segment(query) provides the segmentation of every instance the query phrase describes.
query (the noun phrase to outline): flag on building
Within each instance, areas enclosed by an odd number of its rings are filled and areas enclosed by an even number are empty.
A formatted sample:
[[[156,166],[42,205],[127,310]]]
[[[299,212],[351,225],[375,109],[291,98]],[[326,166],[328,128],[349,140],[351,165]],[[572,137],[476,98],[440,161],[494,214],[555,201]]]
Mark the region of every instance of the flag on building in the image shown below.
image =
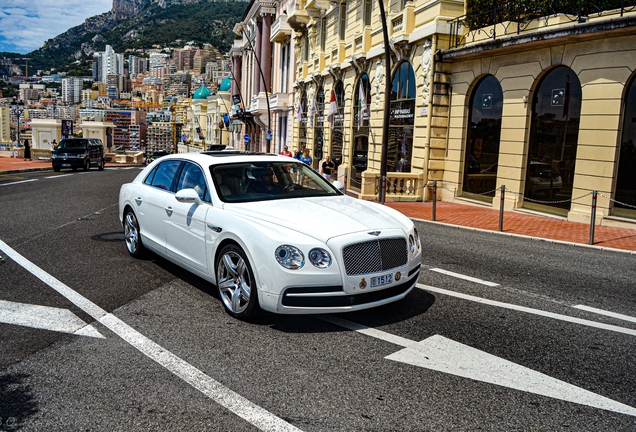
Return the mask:
[[[358,126],[357,124],[358,129],[363,126],[364,116],[366,112],[367,106],[366,96],[364,90],[364,83],[360,81],[359,90],[358,113]]]
[[[299,104],[297,110],[297,122],[300,123],[301,123],[303,111],[302,108],[302,101],[299,101]]]
[[[313,123],[314,117],[317,113],[316,97],[314,94],[314,96],[312,99],[312,103],[310,108],[309,117],[310,127],[313,127]]]
[[[327,119],[332,125],[334,121],[334,117],[337,111],[336,99],[334,90],[331,91],[331,96],[328,114]]]

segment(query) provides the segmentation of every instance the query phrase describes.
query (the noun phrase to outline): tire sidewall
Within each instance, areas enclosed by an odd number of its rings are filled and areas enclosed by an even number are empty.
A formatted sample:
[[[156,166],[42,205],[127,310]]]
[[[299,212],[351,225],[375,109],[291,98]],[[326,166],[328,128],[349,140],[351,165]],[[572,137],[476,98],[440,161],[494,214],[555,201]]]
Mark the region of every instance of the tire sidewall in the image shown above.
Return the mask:
[[[223,306],[227,313],[238,319],[245,320],[251,319],[258,315],[260,308],[258,298],[258,289],[256,285],[256,281],[251,264],[243,250],[238,246],[234,244],[229,244],[222,248],[220,252],[217,256],[214,269],[217,282],[217,294],[221,300]],[[242,313],[236,313],[230,310],[225,304],[223,300],[223,294],[218,285],[218,272],[220,263],[223,256],[229,252],[233,252],[239,255],[244,262],[247,268],[251,283],[250,290],[250,297],[247,308]]]

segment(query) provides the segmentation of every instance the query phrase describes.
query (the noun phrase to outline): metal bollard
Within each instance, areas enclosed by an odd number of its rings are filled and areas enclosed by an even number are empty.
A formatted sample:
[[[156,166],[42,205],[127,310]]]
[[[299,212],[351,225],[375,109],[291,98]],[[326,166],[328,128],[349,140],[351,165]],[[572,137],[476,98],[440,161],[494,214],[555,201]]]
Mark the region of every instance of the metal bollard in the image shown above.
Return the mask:
[[[437,182],[435,179],[433,182],[432,201],[432,221],[436,221],[436,198]]]
[[[591,214],[590,231],[589,244],[592,245],[594,244],[594,240],[595,218],[596,212],[597,196],[597,192],[595,189],[592,193],[592,205]]]
[[[498,227],[499,232],[503,232],[503,223],[504,209],[505,189],[505,185],[500,186],[500,204],[499,225],[499,229]]]

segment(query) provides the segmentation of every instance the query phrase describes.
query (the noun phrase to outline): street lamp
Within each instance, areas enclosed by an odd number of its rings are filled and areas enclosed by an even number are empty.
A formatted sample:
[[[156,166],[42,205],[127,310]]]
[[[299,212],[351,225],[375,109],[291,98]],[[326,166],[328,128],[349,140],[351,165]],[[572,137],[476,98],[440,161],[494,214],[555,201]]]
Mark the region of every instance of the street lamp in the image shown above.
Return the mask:
[[[21,100],[19,102],[14,99],[11,103],[11,108],[15,115],[16,115],[17,121],[17,131],[16,135],[17,139],[17,143],[19,146],[20,142],[20,121],[21,117],[24,112],[24,104]]]
[[[389,82],[391,75],[391,52],[389,42],[386,15],[384,5],[384,0],[378,0],[382,25],[385,54],[386,79],[385,88],[385,98],[383,126],[381,159],[380,172],[380,186],[379,201],[384,205],[386,196],[386,184],[387,162],[388,153],[387,149],[389,137],[390,98],[392,83]]]

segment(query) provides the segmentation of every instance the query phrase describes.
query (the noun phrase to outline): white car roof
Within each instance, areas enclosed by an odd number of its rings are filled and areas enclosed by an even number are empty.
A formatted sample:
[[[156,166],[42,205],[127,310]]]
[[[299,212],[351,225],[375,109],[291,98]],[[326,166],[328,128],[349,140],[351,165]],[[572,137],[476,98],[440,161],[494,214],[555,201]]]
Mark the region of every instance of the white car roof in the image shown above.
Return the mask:
[[[281,155],[275,154],[253,153],[249,153],[237,151],[213,151],[211,152],[196,152],[173,154],[162,157],[161,160],[172,159],[183,159],[190,160],[197,163],[202,166],[206,166],[219,164],[249,162],[264,162],[278,160],[284,160],[289,161],[291,158]]]

